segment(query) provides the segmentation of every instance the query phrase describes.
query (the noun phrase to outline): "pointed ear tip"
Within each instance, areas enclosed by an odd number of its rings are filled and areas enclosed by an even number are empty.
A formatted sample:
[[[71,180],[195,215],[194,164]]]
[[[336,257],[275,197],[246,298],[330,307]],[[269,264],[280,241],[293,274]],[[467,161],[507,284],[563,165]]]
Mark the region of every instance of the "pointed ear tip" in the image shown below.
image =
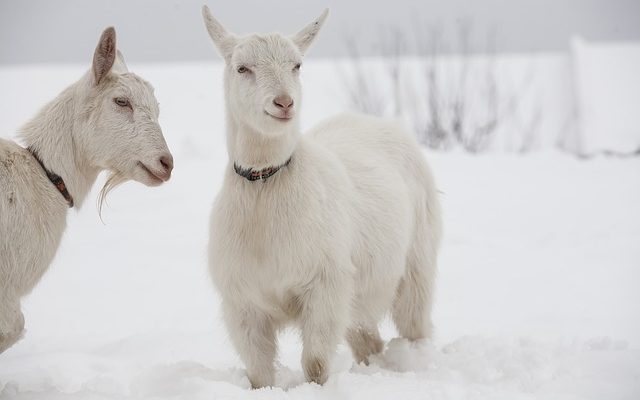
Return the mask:
[[[110,27],[105,28],[102,34],[100,39],[100,43],[111,42],[115,42],[116,40],[116,32],[114,27],[112,26],[108,26]]]
[[[204,18],[210,18],[211,16],[211,12],[208,6],[206,4],[202,6],[202,14]]]

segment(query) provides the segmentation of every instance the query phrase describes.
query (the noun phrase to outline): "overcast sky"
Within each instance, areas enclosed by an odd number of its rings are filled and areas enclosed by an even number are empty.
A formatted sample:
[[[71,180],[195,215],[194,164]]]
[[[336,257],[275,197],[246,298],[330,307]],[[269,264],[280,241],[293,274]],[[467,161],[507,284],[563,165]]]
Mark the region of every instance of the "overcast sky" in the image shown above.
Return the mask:
[[[229,30],[239,33],[274,31],[293,33],[317,16],[324,7],[330,7],[331,13],[310,55],[322,57],[345,55],[344,39],[348,36],[355,38],[363,53],[373,54],[380,36],[377,31],[383,26],[404,31],[407,37],[413,37],[416,24],[432,27],[440,26],[449,42],[455,39],[456,26],[463,20],[470,24],[476,48],[482,50],[488,32],[495,32],[497,50],[507,52],[552,51],[567,50],[571,35],[580,35],[589,40],[601,41],[640,40],[640,0],[634,0],[405,0],[382,1],[350,0],[242,0],[226,1],[206,1],[215,15]],[[202,23],[200,11],[203,0],[101,0],[0,0],[0,63],[65,62],[84,62],[90,59],[97,40],[103,28],[112,25],[116,27],[120,47],[131,62],[217,59]]]

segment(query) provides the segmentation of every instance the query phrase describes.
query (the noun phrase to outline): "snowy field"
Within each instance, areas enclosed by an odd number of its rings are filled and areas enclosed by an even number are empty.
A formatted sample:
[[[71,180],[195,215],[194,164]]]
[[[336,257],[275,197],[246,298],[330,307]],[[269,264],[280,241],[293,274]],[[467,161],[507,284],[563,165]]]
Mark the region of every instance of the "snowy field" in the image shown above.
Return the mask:
[[[340,346],[333,362],[331,376],[325,387],[305,383],[299,362],[301,346],[295,330],[281,335],[277,388],[253,391],[227,336],[219,314],[218,300],[206,270],[207,218],[226,163],[220,65],[214,64],[142,65],[131,69],[153,82],[161,107],[161,121],[176,164],[171,182],[153,190],[132,182],[111,193],[101,221],[94,205],[95,189],[83,209],[71,211],[62,247],[48,273],[23,304],[27,330],[26,338],[0,356],[0,399],[300,399],[640,399],[640,158],[595,158],[581,160],[549,149],[527,155],[440,153],[425,151],[435,172],[445,211],[445,239],[441,255],[435,310],[436,333],[432,343],[410,344],[398,339],[390,321],[382,323],[383,337],[390,342],[370,366],[354,365],[347,346]],[[0,137],[13,137],[19,125],[83,71],[77,66],[0,68]],[[323,61],[307,65],[302,77],[305,94],[303,125],[307,127],[345,106],[333,66]]]

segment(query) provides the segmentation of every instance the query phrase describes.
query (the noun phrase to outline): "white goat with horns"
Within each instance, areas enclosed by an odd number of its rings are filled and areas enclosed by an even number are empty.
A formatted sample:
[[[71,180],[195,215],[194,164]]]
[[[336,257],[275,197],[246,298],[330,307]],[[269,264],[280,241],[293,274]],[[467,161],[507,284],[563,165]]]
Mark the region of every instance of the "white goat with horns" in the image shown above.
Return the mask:
[[[100,204],[109,190],[128,179],[133,179],[150,186],[156,186],[169,179],[174,164],[158,122],[158,104],[150,84],[128,70],[120,53],[116,49],[115,30],[110,27],[103,32],[94,54],[92,69],[42,109],[20,132],[26,148],[0,138],[0,353],[15,343],[22,335],[24,328],[24,318],[20,308],[20,299],[31,291],[46,271],[56,252],[66,225],[68,207],[80,207],[100,172],[107,169],[111,174],[101,193]]]
[[[222,299],[222,309],[231,339],[245,364],[253,387],[273,386],[274,382],[274,363],[278,331],[289,322],[300,327],[303,345],[302,365],[307,380],[322,384],[327,380],[330,358],[341,338],[345,336],[357,362],[368,362],[368,357],[384,348],[376,325],[389,309],[400,335],[411,340],[429,338],[431,334],[431,313],[437,254],[441,233],[440,207],[434,181],[416,140],[398,123],[367,116],[342,115],[328,119],[303,136],[299,134],[299,112],[301,97],[299,73],[303,55],[315,38],[327,15],[327,11],[291,38],[276,34],[258,34],[239,38],[226,31],[204,5],[203,14],[207,30],[226,63],[224,76],[227,117],[227,141],[229,160],[222,187],[216,199],[211,216],[209,252],[211,273]]]

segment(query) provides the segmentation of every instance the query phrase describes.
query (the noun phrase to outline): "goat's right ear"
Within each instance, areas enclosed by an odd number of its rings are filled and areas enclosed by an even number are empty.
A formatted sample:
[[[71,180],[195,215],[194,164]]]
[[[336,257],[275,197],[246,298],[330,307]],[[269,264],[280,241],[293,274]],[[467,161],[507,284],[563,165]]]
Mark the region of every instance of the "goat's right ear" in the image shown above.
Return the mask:
[[[208,33],[221,55],[228,61],[230,58],[236,43],[236,38],[230,33],[214,18],[209,9],[205,4],[202,9],[202,14]]]
[[[114,27],[108,27],[103,32],[94,53],[92,68],[96,86],[108,74],[116,59],[117,50],[116,49],[116,35]]]
[[[128,68],[125,61],[124,57],[120,50],[117,50],[117,53],[115,61],[111,70],[117,73],[125,73],[129,72]]]

